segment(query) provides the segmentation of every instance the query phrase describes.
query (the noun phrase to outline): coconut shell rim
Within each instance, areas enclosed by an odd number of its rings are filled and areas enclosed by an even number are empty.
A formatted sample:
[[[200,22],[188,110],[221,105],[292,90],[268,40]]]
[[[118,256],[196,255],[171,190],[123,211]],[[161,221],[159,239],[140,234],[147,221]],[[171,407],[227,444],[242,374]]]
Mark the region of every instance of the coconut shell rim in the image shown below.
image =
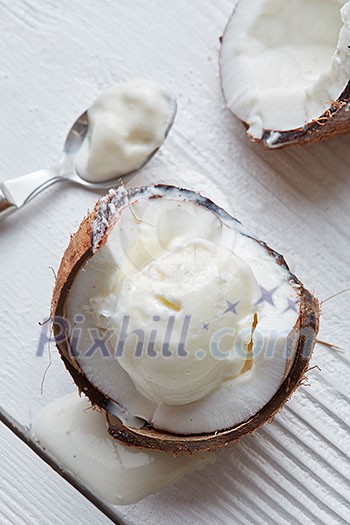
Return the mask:
[[[290,282],[300,296],[300,311],[298,319],[288,338],[294,339],[300,332],[295,357],[287,375],[271,400],[258,412],[248,419],[230,428],[211,433],[182,435],[155,429],[149,426],[141,429],[136,429],[125,426],[120,420],[106,412],[109,433],[114,438],[128,445],[141,448],[156,449],[174,453],[206,451],[215,450],[236,442],[245,435],[251,434],[266,422],[272,419],[302,382],[307,371],[318,331],[320,310],[318,301],[290,271],[283,257],[263,242],[253,238],[257,242],[276,260],[277,264],[285,267],[290,273]],[[57,317],[65,317],[65,305],[71,287],[77,274],[82,267],[94,254],[92,225],[99,213],[101,201],[99,200],[93,210],[85,217],[77,231],[71,238],[60,264],[53,293],[51,307],[51,320]],[[67,370],[81,393],[85,394],[93,405],[103,410],[109,398],[91,384],[69,351],[69,343],[67,337],[64,342],[56,342],[59,353]],[[158,184],[132,189],[133,194],[142,193],[148,188],[175,189],[181,192],[195,194],[196,192],[169,185]],[[208,199],[201,197],[201,204],[209,208],[223,211],[227,216],[232,217]],[[53,329],[54,337],[58,335],[55,323]],[[97,248],[105,244],[103,240]]]
[[[235,113],[229,106],[223,85],[221,72],[222,62],[221,54],[224,39],[231,21],[234,15],[238,5],[241,0],[239,0],[235,6],[227,22],[223,33],[220,38],[219,61],[219,70],[220,86],[226,107],[233,117],[240,121],[245,127],[250,141],[257,144],[262,144],[267,150],[281,149],[295,145],[313,144],[330,138],[334,138],[339,135],[350,133],[350,111],[346,111],[349,115],[349,122],[347,127],[341,130],[336,131],[335,126],[330,130],[327,129],[327,125],[331,124],[341,111],[350,105],[350,79],[336,100],[334,100],[326,110],[317,118],[307,122],[302,126],[286,130],[270,129],[263,129],[262,138],[256,138],[248,133],[249,125],[245,121],[238,117]],[[268,142],[272,134],[279,134],[278,139],[270,145]]]

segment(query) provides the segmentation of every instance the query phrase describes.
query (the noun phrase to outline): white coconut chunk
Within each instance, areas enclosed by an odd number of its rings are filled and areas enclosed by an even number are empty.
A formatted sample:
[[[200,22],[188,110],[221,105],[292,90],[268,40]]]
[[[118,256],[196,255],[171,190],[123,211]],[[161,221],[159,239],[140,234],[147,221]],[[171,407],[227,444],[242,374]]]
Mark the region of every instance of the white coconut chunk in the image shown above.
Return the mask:
[[[222,84],[227,104],[233,113],[250,127],[248,132],[253,138],[261,139],[264,130],[286,131],[302,127],[307,123],[319,118],[343,92],[349,81],[350,75],[350,2],[337,0],[240,0],[228,24],[223,40],[220,59]],[[273,145],[274,135],[271,140]]]
[[[72,330],[70,339],[71,351],[75,354],[79,354],[78,361],[88,378],[93,378],[93,383],[97,389],[103,392],[115,402],[122,410],[125,422],[134,417],[139,417],[146,420],[150,420],[155,410],[155,405],[139,394],[135,388],[130,378],[120,366],[109,350],[109,346],[104,345],[89,354],[93,342],[93,338],[102,340],[106,335],[109,315],[114,314],[114,308],[110,314],[104,310],[105,303],[111,295],[115,282],[117,267],[110,250],[109,243],[100,249],[96,256],[92,257],[86,265],[84,271],[79,272],[74,282],[67,306],[67,316]],[[73,330],[76,330],[77,338],[77,345],[73,347]]]
[[[134,417],[142,418],[157,428],[180,434],[196,434],[229,428],[255,415],[275,394],[289,370],[297,350],[288,338],[299,317],[297,286],[290,281],[291,275],[287,267],[236,220],[195,193],[166,188],[157,190],[157,198],[153,198],[152,189],[146,190],[125,202],[125,206],[110,218],[106,242],[77,274],[67,301],[67,319],[82,331],[75,359],[90,382],[121,408],[123,422],[132,426]],[[163,341],[166,316],[173,316],[180,326],[173,331],[173,350],[178,346],[181,323],[187,311],[194,318],[193,332],[189,331],[185,346],[189,357],[163,357],[158,349],[157,357],[148,355],[149,344],[157,329],[158,342]],[[92,330],[106,338],[106,344],[92,350]],[[122,355],[118,349],[125,315],[129,317]],[[139,357],[135,356],[139,339],[137,330],[145,334]],[[85,318],[77,323],[77,314],[82,314]],[[197,354],[204,350],[208,358]]]

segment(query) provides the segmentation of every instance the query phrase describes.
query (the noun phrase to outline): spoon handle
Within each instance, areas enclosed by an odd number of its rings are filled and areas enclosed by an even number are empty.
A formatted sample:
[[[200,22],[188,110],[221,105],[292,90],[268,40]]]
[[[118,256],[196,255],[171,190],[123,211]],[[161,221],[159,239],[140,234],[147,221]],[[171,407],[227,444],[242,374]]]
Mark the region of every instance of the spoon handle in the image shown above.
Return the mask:
[[[8,216],[14,212],[17,208],[17,206],[12,203],[11,202],[5,195],[3,190],[0,186],[0,220]]]
[[[56,170],[42,170],[0,183],[0,220],[4,219],[16,211],[33,198],[43,190],[52,184],[62,179],[62,177],[58,175]]]

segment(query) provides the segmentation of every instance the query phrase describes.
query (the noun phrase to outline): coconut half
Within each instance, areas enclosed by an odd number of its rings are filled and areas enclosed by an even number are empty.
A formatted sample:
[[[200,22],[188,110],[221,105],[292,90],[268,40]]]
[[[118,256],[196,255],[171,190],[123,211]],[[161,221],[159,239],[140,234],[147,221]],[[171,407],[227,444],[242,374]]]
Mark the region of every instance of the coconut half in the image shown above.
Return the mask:
[[[277,148],[294,144],[305,144],[350,132],[350,2],[341,0],[239,0],[229,21],[222,39],[220,62],[222,88],[228,108],[248,127],[247,133],[253,141],[262,143],[269,148]]]
[[[196,192],[165,185],[156,185],[138,188],[111,190],[84,220],[65,252],[58,273],[52,301],[54,332],[61,357],[79,389],[96,405],[105,411],[111,435],[127,444],[175,452],[209,450],[224,446],[255,430],[275,414],[298,386],[305,375],[318,331],[319,303],[290,271],[283,257],[259,240],[229,214]],[[173,330],[164,351],[164,340],[170,318]],[[191,325],[185,328],[185,339],[180,338],[189,317]],[[143,347],[137,344],[143,332]],[[120,340],[124,330],[124,337],[121,351]]]

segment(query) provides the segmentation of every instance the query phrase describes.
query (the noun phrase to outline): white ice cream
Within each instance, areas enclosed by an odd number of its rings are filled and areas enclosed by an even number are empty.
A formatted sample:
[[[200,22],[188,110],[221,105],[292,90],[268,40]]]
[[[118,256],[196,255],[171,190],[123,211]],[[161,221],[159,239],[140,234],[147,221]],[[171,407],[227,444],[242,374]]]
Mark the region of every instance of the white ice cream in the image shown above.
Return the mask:
[[[350,75],[350,3],[342,0],[240,0],[226,29],[221,52],[221,69],[222,85],[228,106],[234,114],[249,125],[249,135],[260,139],[264,129],[281,131],[298,128],[311,121],[320,117],[340,95],[347,85]],[[269,145],[273,147],[276,134]]]
[[[67,301],[67,319],[80,331],[77,362],[91,382],[115,403],[107,408],[131,427],[139,424],[135,417],[151,422],[156,428],[184,434],[210,432],[238,424],[258,412],[275,394],[289,369],[297,348],[287,338],[299,318],[298,294],[290,282],[290,274],[243,226],[222,211],[209,208],[199,195],[178,189],[150,187],[125,199],[126,191],[122,188],[109,194],[123,201],[122,211],[106,198],[100,204],[106,216],[97,219],[92,227],[95,249],[109,224],[115,225],[109,231],[107,240],[76,276]],[[97,330],[100,338],[107,338],[105,346],[94,346],[91,329]],[[84,320],[75,323],[75,314],[83,314]],[[190,324],[186,324],[186,315],[191,317]]]
[[[161,146],[165,139],[176,109],[176,103],[172,96],[159,85],[154,82],[146,80],[135,80],[120,84],[100,95],[88,110],[89,125],[86,138],[77,156],[76,168],[80,176],[89,182],[98,182],[107,181],[134,171],[142,167],[154,151]]]
[[[92,409],[90,404],[86,398],[81,398],[75,393],[53,403],[41,411],[33,421],[33,431],[36,439],[66,467],[91,489],[99,497],[113,504],[122,505],[133,503],[161,489],[185,475],[205,465],[208,460],[214,461],[216,455],[200,454],[178,456],[156,451],[147,451],[125,446],[112,438],[107,432],[106,419],[102,413]]]
[[[239,375],[246,359],[245,353],[239,353],[235,346],[238,330],[251,329],[255,307],[259,294],[257,283],[248,265],[230,250],[203,239],[196,239],[186,244],[170,245],[168,251],[147,265],[143,270],[124,277],[116,292],[116,312],[112,315],[110,325],[117,329],[121,327],[126,316],[130,316],[128,334],[150,324],[155,329],[154,338],[149,338],[147,347],[140,357],[135,350],[135,337],[128,335],[118,362],[132,379],[137,389],[150,400],[158,404],[184,405],[201,399],[216,388],[225,380]],[[212,339],[213,334],[221,334],[217,346]],[[232,305],[230,313],[228,299]]]

